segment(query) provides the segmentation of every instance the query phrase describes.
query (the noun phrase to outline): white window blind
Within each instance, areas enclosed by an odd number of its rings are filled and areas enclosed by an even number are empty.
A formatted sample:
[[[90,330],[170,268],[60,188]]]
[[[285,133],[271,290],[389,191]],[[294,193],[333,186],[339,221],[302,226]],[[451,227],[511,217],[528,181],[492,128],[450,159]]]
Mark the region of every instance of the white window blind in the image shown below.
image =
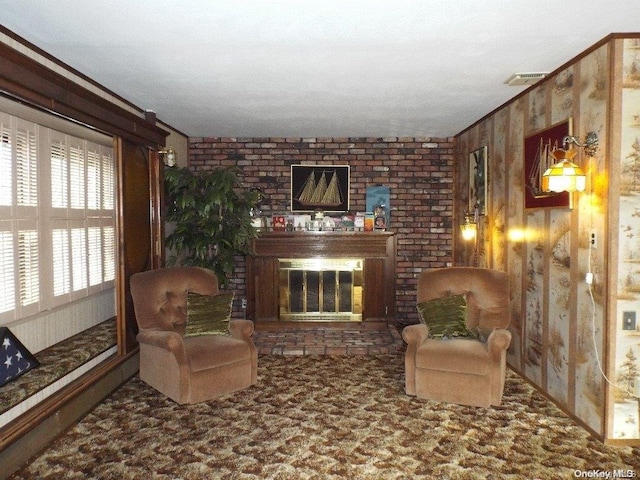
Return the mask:
[[[60,140],[52,140],[50,149],[51,155],[51,206],[54,208],[66,208],[68,205],[68,169],[67,150],[65,145]]]
[[[102,209],[109,211],[114,210],[115,200],[115,163],[111,149],[107,150],[103,148],[101,153],[102,163],[101,161],[102,169]]]
[[[37,230],[22,230],[18,232],[18,263],[19,277],[20,305],[23,307],[37,303],[40,299],[39,251],[38,238],[38,234]]]
[[[101,192],[102,188],[101,179],[101,164],[100,153],[94,149],[87,151],[87,208],[91,210],[97,210],[101,208],[101,200],[102,196]]]
[[[103,282],[110,282],[115,280],[115,268],[116,264],[115,260],[115,230],[113,226],[105,226],[102,231],[103,265]]]
[[[0,206],[13,206],[13,177],[12,140],[10,125],[10,118],[7,114],[0,116]]]
[[[0,296],[0,313],[12,311],[15,307],[15,285],[14,262],[14,248],[13,235],[11,231],[0,231],[0,288],[2,292]]]
[[[37,206],[38,193],[37,189],[38,185],[37,179],[38,175],[36,151],[37,152],[35,131],[26,129],[18,128],[16,132],[16,172],[17,194],[17,204],[23,206],[29,206],[33,207]]]
[[[113,287],[116,269],[115,236],[115,169],[111,147],[73,136],[0,112],[0,325]]]
[[[73,291],[78,291],[87,287],[87,277],[88,273],[87,260],[86,235],[86,230],[83,226],[79,228],[74,228],[71,230],[72,278]]]
[[[73,209],[84,209],[87,185],[85,182],[85,161],[84,152],[81,145],[76,144],[75,139],[69,150],[69,178],[68,180],[70,188],[70,207]]]
[[[52,233],[53,257],[52,255],[53,265],[53,294],[57,297],[71,292],[71,273],[69,249],[69,237],[67,229],[54,229]]]
[[[102,233],[100,227],[93,226],[88,228],[88,249],[89,253],[88,262],[89,284],[91,286],[99,285],[103,280],[103,276],[102,272],[103,268],[102,251]]]

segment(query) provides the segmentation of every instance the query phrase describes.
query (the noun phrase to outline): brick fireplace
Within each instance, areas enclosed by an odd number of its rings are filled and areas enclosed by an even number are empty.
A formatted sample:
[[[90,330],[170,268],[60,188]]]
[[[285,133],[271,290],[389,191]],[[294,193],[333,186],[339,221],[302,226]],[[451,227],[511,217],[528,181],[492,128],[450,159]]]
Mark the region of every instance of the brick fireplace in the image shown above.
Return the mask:
[[[261,188],[268,196],[263,209],[264,216],[290,213],[291,164],[351,165],[350,207],[351,211],[365,211],[366,187],[373,185],[388,185],[391,191],[390,214],[390,230],[397,234],[397,268],[395,275],[396,318],[401,322],[417,321],[415,305],[416,274],[425,269],[443,267],[452,261],[454,138],[373,137],[262,138],[190,138],[190,167],[205,170],[221,166],[236,166],[240,168],[244,186]],[[246,314],[239,309],[249,281],[244,259],[238,259],[236,271],[229,287],[236,292],[236,315]]]
[[[373,325],[377,323],[383,326],[395,319],[395,289],[396,237],[393,232],[266,232],[254,241],[254,254],[247,259],[247,317],[254,321],[257,329],[274,322],[288,323],[290,328],[299,328],[301,323],[321,322],[325,324],[332,323],[356,322]]]

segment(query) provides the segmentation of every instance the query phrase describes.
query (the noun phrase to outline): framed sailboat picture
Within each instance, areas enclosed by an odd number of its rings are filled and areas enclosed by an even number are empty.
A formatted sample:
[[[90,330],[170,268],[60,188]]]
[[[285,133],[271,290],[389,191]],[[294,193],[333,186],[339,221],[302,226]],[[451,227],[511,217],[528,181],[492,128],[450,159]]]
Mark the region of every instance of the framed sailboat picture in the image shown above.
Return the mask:
[[[309,211],[320,210],[330,212],[343,212],[349,210],[350,166],[346,165],[291,165],[291,211]]]
[[[567,192],[556,193],[552,192],[543,192],[541,188],[541,178],[546,169],[557,161],[552,154],[555,149],[563,147],[563,141],[564,137],[572,134],[572,123],[570,118],[525,138],[524,145],[524,186],[525,208],[563,207],[571,208],[571,195]]]

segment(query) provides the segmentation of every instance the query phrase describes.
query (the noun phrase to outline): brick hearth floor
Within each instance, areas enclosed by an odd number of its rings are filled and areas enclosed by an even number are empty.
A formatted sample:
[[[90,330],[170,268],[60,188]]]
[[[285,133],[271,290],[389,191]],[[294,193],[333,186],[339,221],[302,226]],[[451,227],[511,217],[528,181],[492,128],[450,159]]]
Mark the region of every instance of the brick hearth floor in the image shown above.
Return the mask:
[[[404,351],[405,345],[396,326],[390,325],[387,330],[379,330],[351,329],[339,330],[328,328],[320,328],[312,330],[294,331],[283,330],[259,331],[254,332],[253,339],[259,354],[268,355],[368,355],[394,353]]]

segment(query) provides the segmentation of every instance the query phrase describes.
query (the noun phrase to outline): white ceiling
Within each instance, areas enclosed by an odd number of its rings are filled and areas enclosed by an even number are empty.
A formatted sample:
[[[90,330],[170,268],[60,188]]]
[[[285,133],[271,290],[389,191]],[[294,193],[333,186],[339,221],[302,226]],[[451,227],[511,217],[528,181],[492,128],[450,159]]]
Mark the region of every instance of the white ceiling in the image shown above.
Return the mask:
[[[141,108],[155,110],[160,119],[189,136],[286,137],[345,136],[453,136],[526,88],[505,86],[504,81],[514,72],[553,71],[610,33],[640,31],[640,6],[637,0],[614,0],[607,2],[588,0],[313,0],[0,0],[0,21],[6,27]]]

